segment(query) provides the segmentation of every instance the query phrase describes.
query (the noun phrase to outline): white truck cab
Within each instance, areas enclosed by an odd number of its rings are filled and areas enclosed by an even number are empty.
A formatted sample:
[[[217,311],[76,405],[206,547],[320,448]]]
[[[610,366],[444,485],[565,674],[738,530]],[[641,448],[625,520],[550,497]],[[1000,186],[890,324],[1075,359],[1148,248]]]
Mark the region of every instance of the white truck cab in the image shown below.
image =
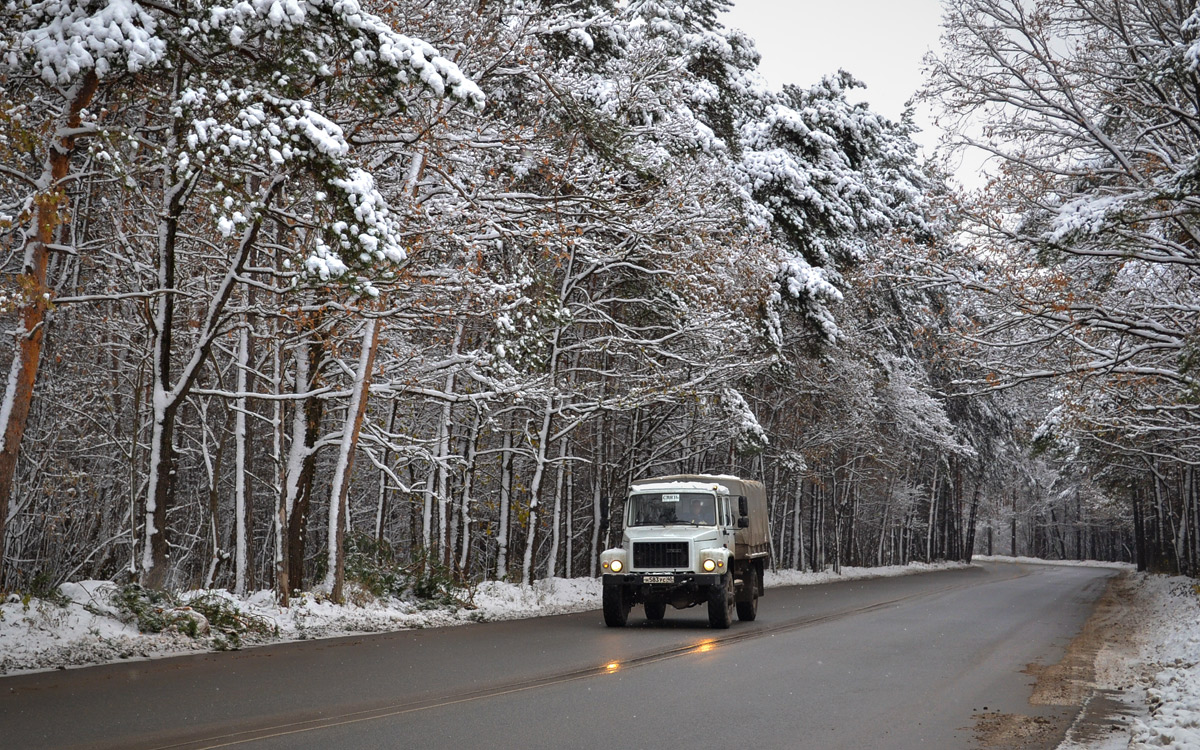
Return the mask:
[[[719,628],[729,628],[735,608],[741,621],[756,619],[757,601],[762,592],[762,570],[768,554],[765,492],[760,483],[722,475],[680,475],[640,480],[631,486],[623,517],[624,527],[621,546],[601,553],[605,622],[610,626],[625,626],[633,604],[642,603],[648,620],[662,620],[667,604],[679,609],[707,603],[710,625]]]

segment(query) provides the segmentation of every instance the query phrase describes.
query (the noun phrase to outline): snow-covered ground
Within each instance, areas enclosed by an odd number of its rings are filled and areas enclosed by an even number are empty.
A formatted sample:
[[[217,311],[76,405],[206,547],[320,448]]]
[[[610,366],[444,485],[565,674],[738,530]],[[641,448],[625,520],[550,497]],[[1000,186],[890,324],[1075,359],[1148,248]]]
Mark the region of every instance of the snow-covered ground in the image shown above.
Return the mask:
[[[1128,597],[1125,602],[1133,627],[1128,646],[1114,660],[1101,653],[1097,676],[1100,687],[1120,691],[1133,703],[1134,716],[1126,733],[1120,733],[1115,744],[1089,746],[1089,750],[1106,750],[1110,748],[1200,750],[1200,580],[1132,572],[1127,587]]]
[[[332,604],[320,592],[294,597],[289,607],[279,607],[270,591],[260,591],[239,599],[225,590],[188,592],[180,597],[180,607],[165,606],[165,614],[179,624],[161,633],[140,633],[130,613],[111,602],[117,586],[105,581],[85,581],[62,585],[60,601],[25,599],[12,595],[0,608],[0,674],[80,666],[237,646],[198,613],[197,599],[224,600],[227,609],[255,627],[239,637],[245,645],[373,632],[452,625],[597,610],[601,607],[601,582],[595,578],[550,578],[528,587],[489,581],[459,595],[469,606],[392,598],[377,599],[353,590],[345,607]],[[915,565],[878,568],[843,568],[841,574],[784,571],[766,574],[766,586],[803,585],[851,579],[906,575],[957,566],[953,564]],[[179,631],[194,623],[195,637]]]
[[[973,556],[973,562],[999,562],[1061,566],[1090,567],[1110,568],[1128,571],[1132,571],[1136,568],[1130,563],[1110,562],[1091,560],[1078,561],[1072,560],[1048,560],[1030,557],[995,555],[977,555]]]

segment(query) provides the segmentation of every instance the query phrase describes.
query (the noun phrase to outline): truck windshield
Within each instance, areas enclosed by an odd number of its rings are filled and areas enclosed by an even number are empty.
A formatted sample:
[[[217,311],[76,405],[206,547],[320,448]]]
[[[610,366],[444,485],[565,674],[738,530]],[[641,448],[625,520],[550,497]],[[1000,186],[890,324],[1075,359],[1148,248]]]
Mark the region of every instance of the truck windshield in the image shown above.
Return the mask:
[[[711,494],[700,492],[657,493],[657,492],[632,494],[629,501],[628,526],[677,525],[716,525],[715,497]]]

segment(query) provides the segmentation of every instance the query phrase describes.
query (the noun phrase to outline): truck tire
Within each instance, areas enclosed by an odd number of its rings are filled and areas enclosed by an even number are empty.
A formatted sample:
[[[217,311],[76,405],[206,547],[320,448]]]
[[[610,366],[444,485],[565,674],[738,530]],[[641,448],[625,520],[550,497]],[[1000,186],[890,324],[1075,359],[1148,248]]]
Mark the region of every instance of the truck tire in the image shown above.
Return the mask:
[[[717,629],[726,629],[730,627],[733,619],[734,601],[731,575],[726,575],[723,585],[712,587],[709,592],[708,611],[710,627]]]
[[[748,622],[752,621],[756,619],[758,602],[758,591],[755,585],[751,600],[748,601],[737,602],[736,607],[737,614],[739,621]]]
[[[605,624],[610,627],[622,627],[626,625],[631,607],[629,599],[624,586],[616,585],[605,585],[603,589],[603,611]]]
[[[662,621],[665,615],[666,607],[666,602],[651,602],[649,601],[644,603],[645,617],[651,621]]]

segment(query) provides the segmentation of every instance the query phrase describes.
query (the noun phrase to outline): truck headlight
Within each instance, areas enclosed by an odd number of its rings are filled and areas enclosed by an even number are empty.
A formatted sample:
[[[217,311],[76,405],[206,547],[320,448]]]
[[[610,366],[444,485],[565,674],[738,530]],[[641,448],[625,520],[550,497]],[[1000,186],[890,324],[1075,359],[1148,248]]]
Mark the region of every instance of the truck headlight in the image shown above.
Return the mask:
[[[727,567],[730,554],[728,550],[723,548],[712,548],[700,550],[699,561],[701,570],[706,573],[713,573],[718,571],[723,574]]]
[[[614,548],[603,551],[600,559],[603,572],[616,574],[620,573],[625,569],[628,558],[625,550],[618,548]]]

